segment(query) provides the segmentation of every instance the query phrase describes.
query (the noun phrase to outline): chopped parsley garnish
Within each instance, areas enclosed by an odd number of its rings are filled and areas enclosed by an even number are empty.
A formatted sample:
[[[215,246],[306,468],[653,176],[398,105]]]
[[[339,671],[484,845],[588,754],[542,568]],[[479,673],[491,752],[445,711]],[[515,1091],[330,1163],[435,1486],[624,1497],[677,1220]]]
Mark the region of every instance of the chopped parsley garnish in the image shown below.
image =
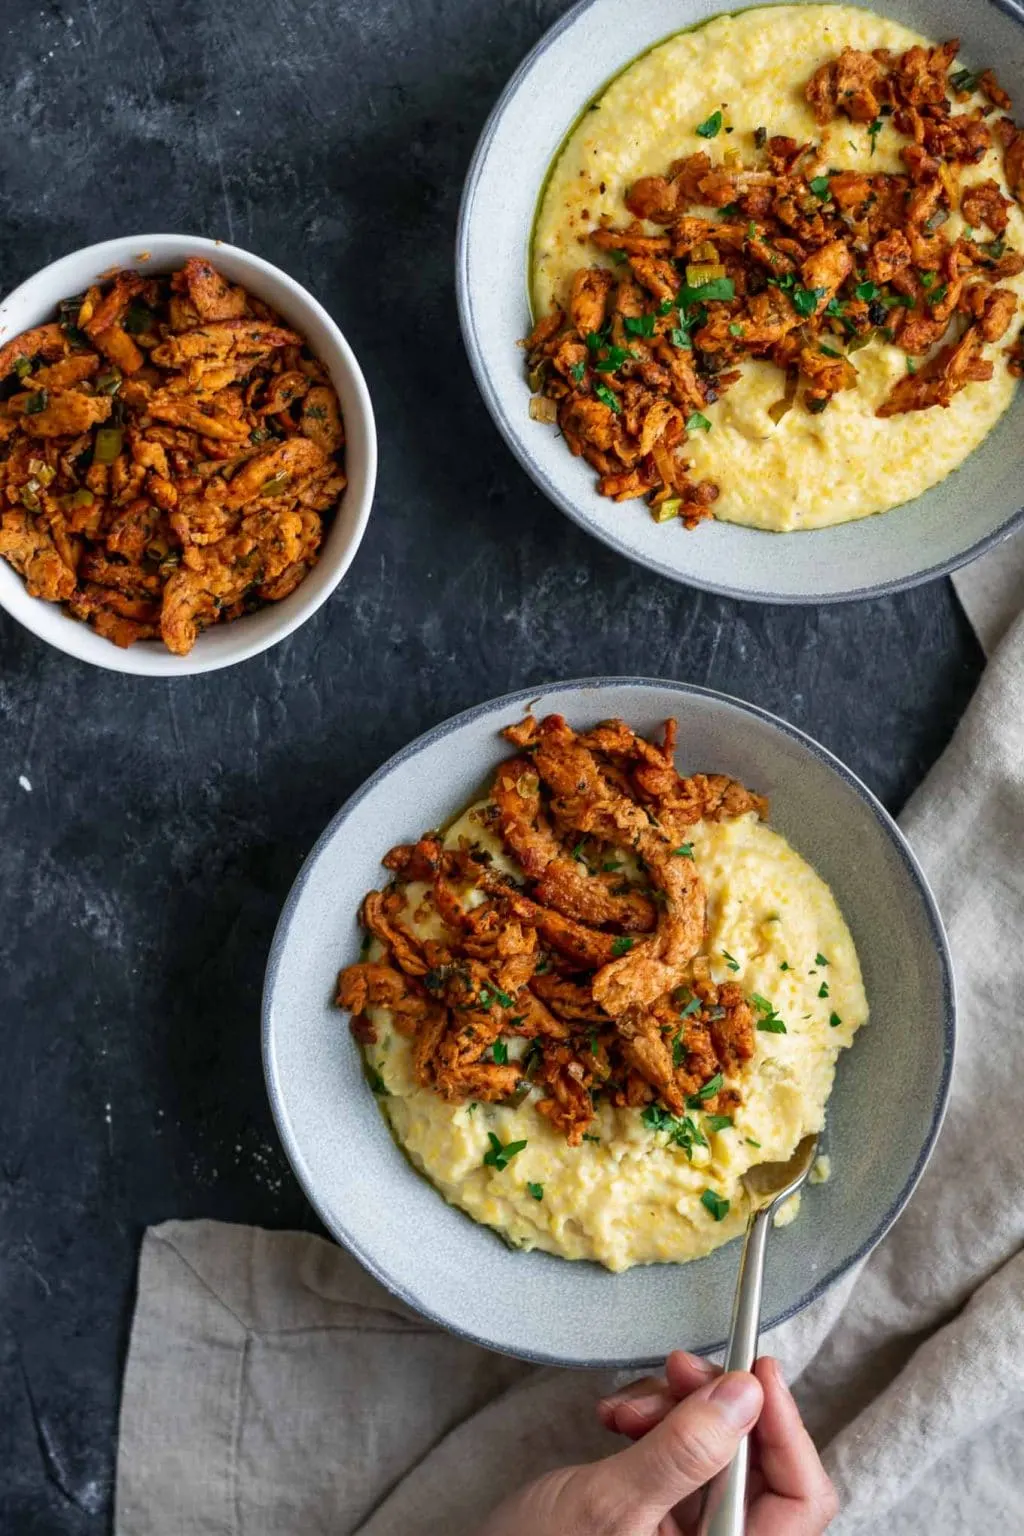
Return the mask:
[[[642,1112],[641,1121],[650,1130],[656,1132],[662,1131],[668,1134],[671,1143],[679,1146],[691,1160],[694,1145],[708,1146],[706,1139],[690,1116],[677,1117],[657,1105],[650,1105]]]
[[[692,350],[692,341],[687,328],[680,326],[671,329],[669,333],[670,339],[673,345],[682,350]]]
[[[673,1040],[672,1056],[673,1066],[678,1067],[683,1065],[686,1055],[685,1034],[681,1031]]]
[[[687,1097],[686,1103],[688,1108],[699,1108],[704,1102],[713,1097],[722,1089],[724,1082],[722,1074],[718,1073],[706,1082],[693,1094]]]
[[[723,117],[721,110],[717,110],[695,128],[696,134],[705,139],[711,139],[717,136],[722,127]]]
[[[584,1132],[582,1139],[585,1141],[599,1144],[601,1139],[599,1135]]]
[[[25,399],[24,412],[28,415],[40,414],[46,409],[48,402],[48,391],[44,388],[31,394]]]
[[[818,348],[820,353],[834,359],[841,359],[843,355],[841,352],[827,346],[823,343],[819,343]]]
[[[758,1030],[770,1033],[787,1033],[786,1023],[778,1015],[774,1006],[771,1002],[757,993],[751,995],[751,1000],[760,1016],[757,1022]]]
[[[706,1116],[705,1125],[710,1132],[718,1132],[733,1125],[733,1120],[732,1116],[723,1114]]]
[[[799,285],[793,288],[791,296],[794,307],[799,315],[806,317],[816,312],[819,301],[824,297],[827,290],[823,288],[806,289]]]
[[[700,998],[693,996],[680,1011],[680,1017],[685,1018],[690,1017],[700,1012],[702,1004]]]
[[[535,974],[544,974],[549,971],[551,966],[550,957],[546,955],[542,955],[535,966]]]
[[[378,1071],[372,1067],[367,1066],[366,1073],[369,1084],[373,1093],[382,1096],[388,1096],[389,1091],[383,1079]]]
[[[729,334],[738,337],[742,336],[744,333],[744,327],[741,323],[735,322],[730,324],[728,328]]]
[[[686,419],[686,429],[689,431],[697,430],[710,431],[712,426],[708,418],[699,412],[694,412]]]
[[[870,281],[865,281],[858,284],[855,288],[854,292],[857,299],[869,303],[878,297],[879,289],[875,283]]]
[[[606,355],[592,360],[592,368],[599,372],[616,372],[628,360],[634,355],[630,351],[609,343],[605,349]]]
[[[507,1008],[513,1006],[513,999],[499,988],[492,985],[482,984],[479,989],[477,996],[477,1005],[483,1011],[488,1012],[496,1001],[503,1007]]]
[[[721,952],[726,961],[728,969],[734,972],[740,970],[740,965],[731,954],[723,949]]]
[[[936,306],[942,301],[947,292],[947,284],[942,284],[927,294],[927,301],[930,306]]]
[[[747,239],[753,239],[757,237],[757,224],[752,220],[748,223],[747,230]]]
[[[829,1018],[829,1023],[832,1028],[838,1027],[843,1022],[841,1017],[837,1012],[832,1011]]]
[[[843,319],[845,312],[845,305],[836,298],[832,298],[828,303],[824,311],[825,315],[832,318]]]
[[[708,282],[694,286],[684,283],[677,296],[677,302],[682,308],[711,301],[729,301],[735,298],[735,283],[730,277],[712,279]]]
[[[627,334],[651,338],[654,334],[656,318],[652,312],[637,317],[629,316],[624,317],[623,324]]]
[[[867,130],[871,144],[870,153],[872,157],[876,151],[877,139],[884,125],[881,118],[877,118],[871,122]]]
[[[920,271],[919,276],[922,287],[927,291],[933,288],[937,280],[937,273],[933,271]]]
[[[505,1145],[494,1132],[487,1132],[491,1148],[484,1154],[483,1162],[485,1166],[492,1166],[498,1171],[504,1171],[511,1159],[527,1146],[527,1140],[515,1141]]]
[[[818,952],[815,956],[815,964],[819,966],[827,966],[829,963],[828,959],[822,953]]]
[[[831,195],[829,178],[826,174],[811,179],[808,184],[815,196],[822,200],[827,200]]]
[[[632,938],[624,936],[614,938],[611,948],[614,956],[623,956],[631,950],[634,942]]]
[[[692,860],[694,857],[692,843],[684,843],[673,850],[673,856],[688,858]]]
[[[492,1054],[493,1060],[496,1064],[503,1065],[507,1064],[508,1060],[508,1047],[506,1042],[500,1039],[495,1041],[492,1047]]]
[[[605,383],[598,383],[594,388],[594,393],[597,399],[606,405],[616,413],[621,413],[621,406],[614,392]]]
[[[574,382],[578,384],[582,382],[585,375],[586,368],[586,364],[584,360],[580,360],[570,366],[570,373]]]
[[[762,1145],[760,1142],[750,1137],[746,1137],[745,1139],[748,1144],[756,1148],[760,1149]]]
[[[719,215],[723,217],[735,217],[740,211],[738,203],[730,203],[718,208]]]
[[[585,839],[581,839],[571,850],[571,856],[575,861],[583,862],[583,858],[582,851],[585,845]]]
[[[716,1222],[723,1220],[728,1213],[730,1206],[730,1201],[709,1188],[705,1190],[701,1196],[701,1202],[713,1217]]]
[[[622,868],[622,864],[618,861],[612,859],[603,861],[601,867],[604,872],[614,872]]]
[[[908,355],[905,359],[907,372],[911,375],[916,374],[916,366],[912,358]]]
[[[819,998],[827,998],[829,995],[829,988],[827,983],[823,981],[819,989],[817,994]]]
[[[788,961],[783,960],[780,964],[779,971],[789,971],[791,968]]]
[[[526,1186],[529,1193],[534,1200],[541,1201],[544,1193],[542,1184],[528,1181]]]
[[[477,1101],[473,1101],[468,1104],[467,1110],[467,1114],[473,1114],[478,1107]]]

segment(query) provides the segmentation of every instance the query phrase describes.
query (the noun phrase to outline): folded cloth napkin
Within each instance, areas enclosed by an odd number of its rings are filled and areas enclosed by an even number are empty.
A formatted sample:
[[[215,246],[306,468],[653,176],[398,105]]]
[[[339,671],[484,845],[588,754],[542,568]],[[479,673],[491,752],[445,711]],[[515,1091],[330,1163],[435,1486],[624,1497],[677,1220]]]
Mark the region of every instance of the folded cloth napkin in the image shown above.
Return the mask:
[[[959,981],[960,1035],[949,1114],[928,1169],[900,1222],[857,1272],[763,1342],[763,1352],[780,1356],[840,1494],[839,1536],[984,1533],[1024,1529],[1024,1188],[1021,1180],[1018,1015],[1024,982],[1024,540],[1020,535],[959,576],[958,591],[983,644],[995,646],[982,683],[946,753],[907,806],[901,822],[932,883],[949,932]],[[498,1498],[552,1466],[598,1457],[619,1445],[596,1424],[592,1405],[611,1380],[591,1373],[539,1369],[489,1353],[439,1332],[385,1293],[347,1253],[316,1237],[203,1222],[167,1223],[146,1233],[122,1400],[115,1536],[469,1536]]]

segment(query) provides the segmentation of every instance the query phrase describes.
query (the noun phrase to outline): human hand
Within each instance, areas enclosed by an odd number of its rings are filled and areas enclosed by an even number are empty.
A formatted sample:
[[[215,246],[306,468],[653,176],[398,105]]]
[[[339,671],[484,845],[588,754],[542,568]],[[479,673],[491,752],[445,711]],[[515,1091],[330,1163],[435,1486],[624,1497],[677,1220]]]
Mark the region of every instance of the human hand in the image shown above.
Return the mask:
[[[683,1536],[696,1530],[702,1486],[731,1459],[743,1434],[753,1431],[748,1536],[820,1536],[837,1512],[837,1498],[775,1360],[759,1359],[754,1372],[721,1374],[716,1366],[678,1351],[667,1359],[665,1377],[641,1380],[597,1404],[603,1425],[636,1442],[624,1451],[589,1465],[554,1470],[505,1501],[490,1517],[479,1536]]]

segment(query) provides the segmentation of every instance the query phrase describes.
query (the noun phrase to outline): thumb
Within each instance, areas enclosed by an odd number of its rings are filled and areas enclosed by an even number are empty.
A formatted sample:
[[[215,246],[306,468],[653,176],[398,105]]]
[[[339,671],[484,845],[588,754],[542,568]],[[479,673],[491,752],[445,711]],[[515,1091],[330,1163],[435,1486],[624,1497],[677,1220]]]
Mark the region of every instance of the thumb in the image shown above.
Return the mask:
[[[674,1407],[656,1428],[631,1447],[595,1466],[594,1473],[602,1482],[601,1497],[634,1517],[641,1509],[659,1518],[704,1484],[730,1461],[742,1436],[752,1428],[760,1412],[764,1394],[756,1377],[740,1371],[721,1376]]]

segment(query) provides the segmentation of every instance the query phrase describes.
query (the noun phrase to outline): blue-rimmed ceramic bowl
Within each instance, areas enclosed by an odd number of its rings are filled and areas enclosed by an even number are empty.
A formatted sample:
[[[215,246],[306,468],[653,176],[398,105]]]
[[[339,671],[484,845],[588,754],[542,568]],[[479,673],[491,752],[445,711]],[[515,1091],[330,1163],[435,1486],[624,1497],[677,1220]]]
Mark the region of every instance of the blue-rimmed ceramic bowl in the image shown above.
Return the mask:
[[[542,38],[511,79],[485,126],[468,174],[459,219],[456,268],[458,305],[465,344],[483,399],[516,457],[552,502],[593,535],[628,557],[672,579],[732,597],[783,603],[822,602],[862,598],[903,588],[947,573],[997,544],[1024,520],[1020,445],[1024,432],[1024,389],[980,447],[949,477],[912,502],[886,513],[832,528],[779,535],[715,521],[686,536],[678,525],[658,525],[635,503],[615,504],[597,494],[593,470],[569,454],[559,436],[528,418],[529,392],[518,342],[531,328],[527,283],[529,244],[537,201],[553,156],[580,113],[631,60],[668,36],[735,8],[716,0],[581,0]],[[981,0],[951,5],[948,0],[876,0],[868,7],[938,41],[959,35],[965,64],[992,64],[1019,107],[1024,88],[1024,6],[1017,0]]]
[[[327,1227],[395,1294],[438,1323],[483,1345],[526,1358],[563,1364],[624,1367],[659,1362],[675,1346],[710,1352],[726,1338],[738,1253],[734,1243],[689,1266],[644,1266],[616,1276],[593,1264],[511,1251],[492,1232],[449,1205],[398,1151],[365,1081],[358,1051],[332,999],[337,971],[359,954],[357,912],[364,893],[381,883],[380,857],[391,847],[447,820],[477,793],[507,749],[497,731],[526,711],[563,713],[577,728],[618,715],[646,734],[671,715],[680,719],[680,768],[727,772],[772,797],[772,822],[832,885],[859,951],[872,1017],[840,1062],[827,1120],[832,1181],[807,1191],[800,1218],[773,1239],[765,1285],[764,1326],[774,1325],[806,1306],[876,1244],[902,1210],[927,1161],[945,1110],[954,1046],[954,992],[948,948],[935,903],[911,851],[884,809],[853,775],[813,740],[762,710],[704,689],[644,679],[599,679],[525,691],[479,706],[435,728],[387,762],[340,811],[312,850],[288,898],[273,941],[264,990],[263,1039],[266,1082],[283,1144],[301,1184]]]

